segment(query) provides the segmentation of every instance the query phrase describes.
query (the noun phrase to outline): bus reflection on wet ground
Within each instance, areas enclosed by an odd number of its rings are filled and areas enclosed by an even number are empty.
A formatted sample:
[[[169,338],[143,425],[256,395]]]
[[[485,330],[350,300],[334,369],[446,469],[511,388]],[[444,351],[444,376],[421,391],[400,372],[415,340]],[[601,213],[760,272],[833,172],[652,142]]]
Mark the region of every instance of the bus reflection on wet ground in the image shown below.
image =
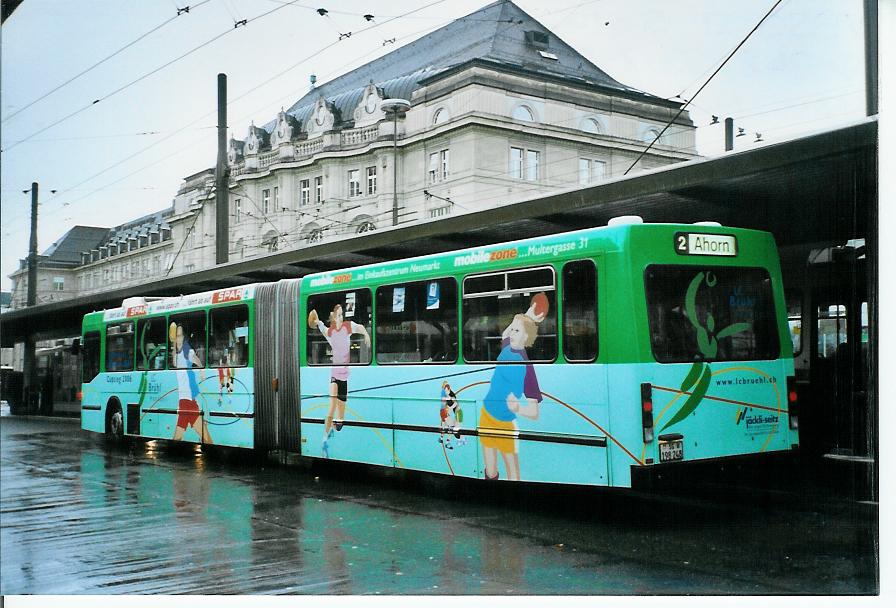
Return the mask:
[[[247,460],[245,453],[203,454],[200,449],[150,441],[115,447],[77,431],[76,420],[2,417],[2,503],[0,590],[3,594],[154,593],[248,594],[263,593],[363,594],[661,594],[874,593],[878,583],[873,541],[876,537],[876,509],[844,499],[813,500],[824,493],[729,492],[724,486],[708,486],[693,494],[680,492],[645,495],[607,491],[467,482],[459,484],[434,476],[399,477],[345,464],[309,469]]]

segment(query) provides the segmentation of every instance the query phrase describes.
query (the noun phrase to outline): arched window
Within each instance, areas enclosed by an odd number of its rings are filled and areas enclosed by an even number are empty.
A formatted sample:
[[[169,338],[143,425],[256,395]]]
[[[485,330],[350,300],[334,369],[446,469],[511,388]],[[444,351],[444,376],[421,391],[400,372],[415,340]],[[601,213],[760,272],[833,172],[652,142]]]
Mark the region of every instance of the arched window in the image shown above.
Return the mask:
[[[523,121],[534,122],[534,115],[531,109],[527,106],[523,105],[518,105],[514,110],[512,116],[514,119]]]
[[[267,248],[268,252],[274,252],[278,250],[279,240],[279,234],[273,230],[269,230],[264,236],[261,245]]]
[[[449,114],[447,110],[443,107],[436,110],[433,116],[432,125],[438,125],[447,122],[449,118]]]
[[[647,143],[653,142],[659,135],[659,130],[654,128],[650,128],[645,131],[642,137],[642,140]]]
[[[581,130],[588,133],[597,134],[601,134],[603,130],[602,129],[600,123],[596,120],[592,118],[588,118],[583,121],[581,126]]]
[[[307,244],[313,244],[321,242],[323,239],[323,230],[319,228],[315,228],[308,232],[306,239]]]
[[[360,234],[373,231],[377,228],[374,223],[367,218],[359,223],[356,232]]]

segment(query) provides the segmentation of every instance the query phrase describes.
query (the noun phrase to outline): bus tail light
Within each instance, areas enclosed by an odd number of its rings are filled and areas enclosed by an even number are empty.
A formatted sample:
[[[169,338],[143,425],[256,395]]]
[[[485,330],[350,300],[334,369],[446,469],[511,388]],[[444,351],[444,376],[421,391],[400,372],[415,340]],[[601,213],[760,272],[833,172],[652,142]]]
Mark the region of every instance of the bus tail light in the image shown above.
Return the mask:
[[[653,414],[652,391],[652,385],[649,383],[641,383],[641,401],[642,417],[643,439],[645,443],[651,443],[654,439],[654,427]]]
[[[798,429],[798,403],[795,377],[789,376],[786,381],[789,421],[789,428],[793,430]]]
[[[83,398],[83,392],[79,390],[76,394],[76,400],[79,402],[81,402]]]

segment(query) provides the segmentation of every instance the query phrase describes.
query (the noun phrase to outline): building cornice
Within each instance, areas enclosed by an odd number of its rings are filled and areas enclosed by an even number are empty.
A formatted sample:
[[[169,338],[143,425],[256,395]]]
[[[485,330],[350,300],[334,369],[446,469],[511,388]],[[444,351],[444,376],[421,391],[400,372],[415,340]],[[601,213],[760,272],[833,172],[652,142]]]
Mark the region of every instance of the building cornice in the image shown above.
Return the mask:
[[[512,64],[499,62],[481,58],[477,58],[461,63],[422,79],[417,84],[424,88],[476,67],[483,68],[492,72],[511,74],[522,77],[528,81],[536,80],[558,84],[582,91],[614,97],[619,97],[645,104],[656,106],[662,106],[668,110],[676,111],[681,108],[681,103],[658,97],[640,91],[621,89],[579,79],[532,70]],[[538,95],[544,96],[544,88],[536,88]]]
[[[620,99],[613,89],[599,91],[591,90],[565,90],[557,86],[547,88],[531,81],[519,78],[515,74],[513,79],[507,78],[495,77],[496,72],[489,69],[487,73],[472,69],[465,73],[456,74],[459,78],[445,82],[443,86],[438,86],[438,81],[432,89],[422,89],[419,95],[415,95],[415,102],[424,102],[430,104],[470,86],[483,86],[509,93],[572,104],[599,113],[622,115],[640,119],[654,120],[665,123],[670,121],[679,106],[660,108],[649,99]],[[694,124],[685,112],[672,122],[680,126],[693,127]],[[588,97],[583,97],[582,93],[586,93]]]

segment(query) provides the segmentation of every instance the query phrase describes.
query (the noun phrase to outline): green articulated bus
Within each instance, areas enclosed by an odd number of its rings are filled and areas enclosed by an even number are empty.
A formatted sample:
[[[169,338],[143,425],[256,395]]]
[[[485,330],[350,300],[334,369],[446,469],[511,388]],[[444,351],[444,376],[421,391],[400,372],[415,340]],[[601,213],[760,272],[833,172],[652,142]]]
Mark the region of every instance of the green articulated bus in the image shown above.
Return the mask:
[[[676,463],[791,450],[799,446],[794,369],[777,249],[771,234],[710,224],[649,224],[621,219],[610,226],[311,275],[304,278],[155,300],[131,299],[119,308],[88,314],[83,321],[82,427],[93,432],[296,453],[313,458],[327,458],[482,479],[631,487],[634,470]]]

